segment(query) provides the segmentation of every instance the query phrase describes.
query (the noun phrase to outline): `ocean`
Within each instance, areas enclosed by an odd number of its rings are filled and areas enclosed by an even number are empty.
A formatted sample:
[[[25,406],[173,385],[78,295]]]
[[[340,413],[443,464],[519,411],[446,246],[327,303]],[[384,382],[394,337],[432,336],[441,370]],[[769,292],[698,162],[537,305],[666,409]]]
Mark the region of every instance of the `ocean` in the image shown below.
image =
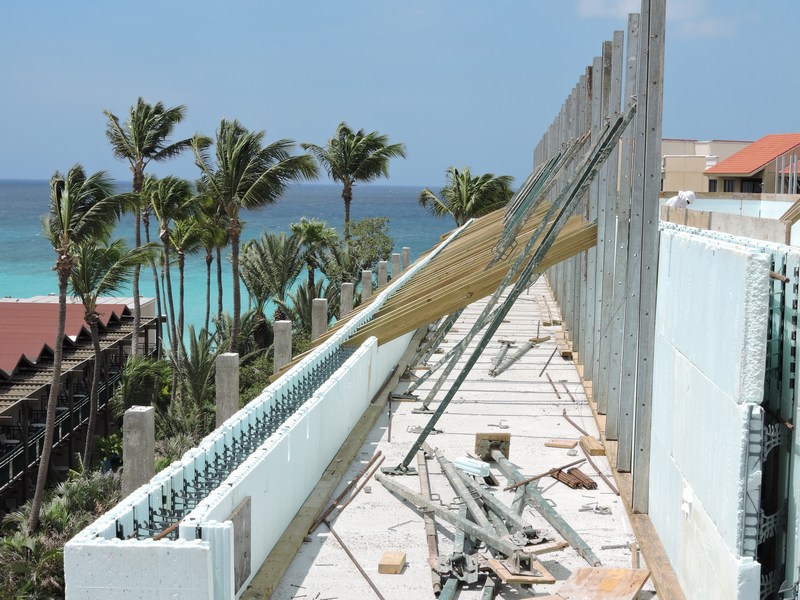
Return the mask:
[[[53,269],[55,255],[48,241],[43,237],[41,219],[48,212],[49,194],[49,181],[0,180],[0,297],[25,297],[57,293],[57,279]],[[438,241],[441,235],[455,227],[451,218],[436,218],[417,204],[417,197],[424,186],[367,185],[355,187],[351,211],[351,221],[367,217],[385,217],[389,219],[389,231],[395,243],[394,251],[399,253],[404,246],[410,247],[412,261]],[[258,210],[242,212],[244,226],[242,241],[260,237],[263,232],[288,232],[290,224],[304,217],[322,220],[341,233],[343,229],[344,206],[339,185],[299,184],[290,187],[276,203]],[[186,322],[199,328],[204,321],[206,280],[204,254],[187,257],[186,274]],[[223,254],[224,309],[230,312],[232,305],[230,262],[224,258],[230,253],[229,247]],[[116,234],[133,243],[133,218],[126,215],[117,227]],[[140,293],[144,296],[154,296],[152,273],[149,268],[143,270],[140,282]],[[217,304],[215,280],[212,280],[212,315]],[[157,238],[157,226],[151,218],[151,238]],[[247,296],[243,287],[242,302],[243,310],[247,309]],[[122,295],[131,295],[127,289]],[[177,288],[174,292],[177,303]]]

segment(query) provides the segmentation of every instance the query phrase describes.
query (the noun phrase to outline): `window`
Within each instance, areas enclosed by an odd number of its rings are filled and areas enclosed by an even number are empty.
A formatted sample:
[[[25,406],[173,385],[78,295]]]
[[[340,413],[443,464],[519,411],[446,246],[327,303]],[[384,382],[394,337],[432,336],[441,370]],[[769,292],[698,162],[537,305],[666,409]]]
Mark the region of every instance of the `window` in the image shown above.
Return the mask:
[[[746,193],[760,194],[762,190],[762,181],[759,179],[747,179],[742,181],[742,185],[741,192]]]
[[[717,183],[718,183],[717,179],[710,179],[709,182],[709,192],[717,192]]]
[[[726,178],[724,179],[723,180],[723,191],[726,192],[735,192],[735,180],[731,178]]]

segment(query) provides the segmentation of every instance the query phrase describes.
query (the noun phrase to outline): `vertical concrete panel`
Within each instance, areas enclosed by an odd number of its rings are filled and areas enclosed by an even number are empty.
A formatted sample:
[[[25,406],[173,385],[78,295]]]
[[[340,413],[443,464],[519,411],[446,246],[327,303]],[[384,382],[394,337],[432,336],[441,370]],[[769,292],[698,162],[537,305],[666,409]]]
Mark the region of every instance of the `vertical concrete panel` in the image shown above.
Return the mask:
[[[402,258],[400,253],[393,253],[391,256],[391,273],[392,279],[396,279],[401,273],[402,269]]]
[[[371,297],[372,293],[372,287],[373,283],[372,278],[372,270],[362,270],[361,279],[362,287],[361,292],[361,296],[362,302],[366,301]]]
[[[410,247],[402,247],[402,269],[404,270],[408,268],[410,264]]]
[[[122,497],[126,497],[141,486],[147,483],[155,475],[155,427],[154,423],[155,411],[154,407],[134,406],[125,412],[123,419],[123,468]]]
[[[326,332],[328,328],[328,302],[327,298],[314,298],[312,301],[312,309],[311,340],[314,341]]]
[[[239,353],[223,353],[216,358],[215,365],[216,422],[216,426],[219,427],[239,410]]]
[[[380,289],[386,286],[388,282],[388,261],[379,261],[378,266],[378,288]]]
[[[351,282],[345,282],[341,284],[340,299],[340,318],[344,317],[353,309],[354,289],[355,285]]]
[[[274,365],[274,372],[277,373],[280,369],[291,361],[292,355],[292,322],[287,320],[274,321],[273,327],[274,339],[273,343]]]

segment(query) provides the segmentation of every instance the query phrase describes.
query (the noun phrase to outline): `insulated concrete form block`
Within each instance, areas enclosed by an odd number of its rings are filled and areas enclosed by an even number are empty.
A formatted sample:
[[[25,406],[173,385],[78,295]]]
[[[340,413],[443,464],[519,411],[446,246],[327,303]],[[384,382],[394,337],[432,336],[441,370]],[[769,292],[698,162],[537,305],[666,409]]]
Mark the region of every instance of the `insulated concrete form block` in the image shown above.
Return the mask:
[[[149,599],[210,600],[214,599],[210,549],[207,543],[199,541],[160,541],[138,542],[134,540],[114,540],[105,541],[83,542],[72,540],[65,545],[64,552],[65,573],[69,574],[66,581],[66,597],[72,600],[130,600]]]
[[[758,509],[761,475],[759,464],[763,390],[767,327],[770,257],[756,249],[713,238],[716,234],[700,235],[668,228],[662,231],[655,342],[650,475],[649,513],[688,598],[749,598],[754,584],[757,595],[760,565],[746,555],[754,555],[756,530],[751,526]]]
[[[736,556],[729,553],[725,543],[720,537],[714,524],[705,511],[701,502],[688,489],[683,492],[681,535],[684,549],[679,564],[675,565],[681,587],[685,592],[687,600],[757,600],[760,596],[760,581],[761,565],[749,557]]]
[[[659,262],[658,300],[656,332],[661,335],[725,393],[737,402],[762,402],[766,353],[765,338],[768,318],[769,256],[716,240],[665,229],[661,237],[661,251],[666,256]]]

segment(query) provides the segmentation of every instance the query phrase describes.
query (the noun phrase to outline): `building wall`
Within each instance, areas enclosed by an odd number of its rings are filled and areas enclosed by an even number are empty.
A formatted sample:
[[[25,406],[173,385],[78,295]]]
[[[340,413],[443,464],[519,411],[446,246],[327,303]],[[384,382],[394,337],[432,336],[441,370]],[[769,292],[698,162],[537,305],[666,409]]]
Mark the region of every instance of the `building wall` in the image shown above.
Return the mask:
[[[664,155],[663,160],[663,176],[662,189],[666,192],[677,192],[683,190],[702,192],[708,191],[708,181],[703,172],[706,167],[706,157],[690,155]]]

